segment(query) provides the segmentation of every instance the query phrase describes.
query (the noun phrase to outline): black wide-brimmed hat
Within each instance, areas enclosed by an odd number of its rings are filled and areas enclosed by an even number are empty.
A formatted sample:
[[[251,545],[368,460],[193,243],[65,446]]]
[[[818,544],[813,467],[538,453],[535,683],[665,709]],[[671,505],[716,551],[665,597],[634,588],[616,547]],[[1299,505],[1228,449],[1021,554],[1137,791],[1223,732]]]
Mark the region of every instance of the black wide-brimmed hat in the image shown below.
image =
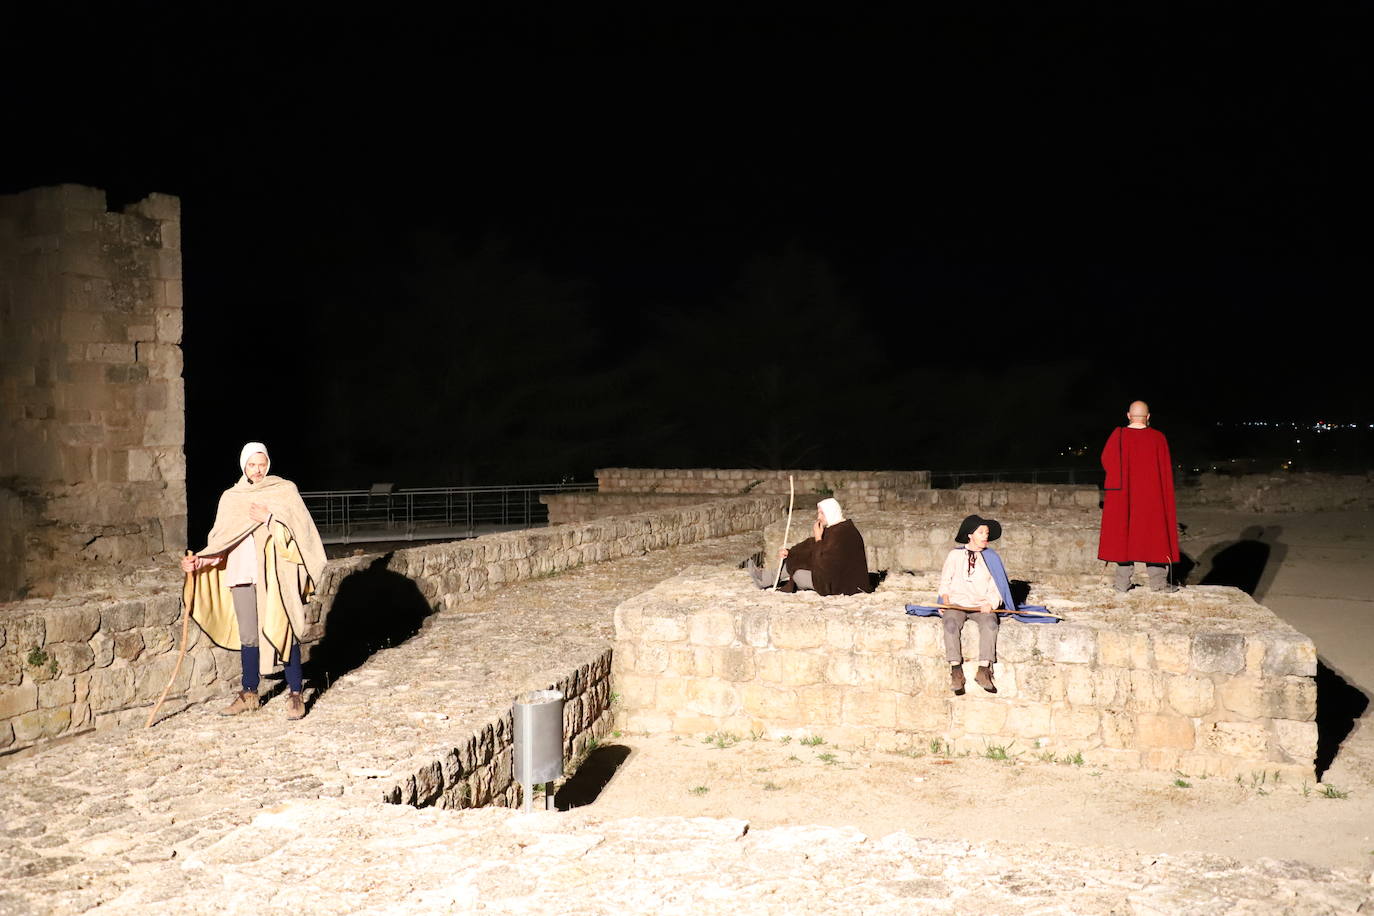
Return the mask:
[[[965,544],[969,542],[969,535],[979,527],[984,525],[988,527],[989,534],[988,539],[992,541],[1000,538],[1002,531],[1000,523],[993,519],[985,519],[975,514],[967,517],[962,521],[955,539],[956,543]]]

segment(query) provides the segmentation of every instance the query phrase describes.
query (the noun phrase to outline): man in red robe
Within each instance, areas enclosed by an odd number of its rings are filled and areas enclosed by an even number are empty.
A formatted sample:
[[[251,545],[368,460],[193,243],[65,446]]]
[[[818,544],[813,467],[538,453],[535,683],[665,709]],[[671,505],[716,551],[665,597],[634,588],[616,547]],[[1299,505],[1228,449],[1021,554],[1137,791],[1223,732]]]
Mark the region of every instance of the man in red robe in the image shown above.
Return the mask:
[[[1174,591],[1178,587],[1168,582],[1168,566],[1179,561],[1179,551],[1172,464],[1166,437],[1149,426],[1149,407],[1144,401],[1135,401],[1128,407],[1128,426],[1114,430],[1102,451],[1102,463],[1106,473],[1105,494],[1100,533],[1098,559],[1118,563],[1114,583],[1116,590],[1124,592],[1129,589],[1135,562],[1146,562],[1150,587],[1157,591]]]

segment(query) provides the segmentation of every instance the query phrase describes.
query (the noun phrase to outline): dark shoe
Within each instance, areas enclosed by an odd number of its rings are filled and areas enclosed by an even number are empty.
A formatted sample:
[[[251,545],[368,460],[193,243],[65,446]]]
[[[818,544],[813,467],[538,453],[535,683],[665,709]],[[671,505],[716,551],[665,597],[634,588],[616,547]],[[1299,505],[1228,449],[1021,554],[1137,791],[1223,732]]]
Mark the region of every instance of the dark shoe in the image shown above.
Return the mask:
[[[954,695],[961,696],[965,694],[966,681],[962,665],[951,665],[951,688]]]
[[[227,707],[218,711],[221,716],[232,716],[244,713],[257,711],[260,706],[260,698],[256,691],[243,690],[236,694],[234,701]]]
[[[298,720],[304,717],[306,711],[302,693],[293,691],[287,693],[286,708],[286,720]]]
[[[997,689],[993,681],[991,670],[991,666],[979,666],[975,678],[975,682],[987,692],[993,694],[997,694]]]

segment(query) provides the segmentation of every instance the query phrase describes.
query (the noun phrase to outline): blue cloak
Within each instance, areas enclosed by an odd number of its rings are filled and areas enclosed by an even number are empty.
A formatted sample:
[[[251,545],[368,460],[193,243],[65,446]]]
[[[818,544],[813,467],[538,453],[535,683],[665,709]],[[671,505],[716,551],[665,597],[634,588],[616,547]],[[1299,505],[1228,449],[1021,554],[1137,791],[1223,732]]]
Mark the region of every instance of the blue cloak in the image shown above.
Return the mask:
[[[1059,623],[1061,618],[1055,618],[1018,614],[1019,610],[1047,613],[1046,608],[1041,606],[1017,605],[1012,596],[1009,579],[999,555],[991,548],[985,548],[982,552],[984,560],[1002,599],[1002,609],[996,613],[1010,615],[1016,620],[1027,623]],[[919,616],[942,616],[940,609],[936,607],[907,604],[906,609],[907,614]]]

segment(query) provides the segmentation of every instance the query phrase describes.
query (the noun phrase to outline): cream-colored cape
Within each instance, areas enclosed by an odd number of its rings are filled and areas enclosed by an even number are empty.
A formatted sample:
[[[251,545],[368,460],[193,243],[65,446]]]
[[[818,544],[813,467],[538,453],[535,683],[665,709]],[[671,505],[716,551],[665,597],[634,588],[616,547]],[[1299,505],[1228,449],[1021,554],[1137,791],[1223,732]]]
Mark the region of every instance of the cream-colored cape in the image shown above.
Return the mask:
[[[245,537],[252,537],[258,561],[257,594],[259,624],[263,639],[276,653],[261,652],[260,669],[265,673],[278,667],[305,628],[303,607],[321,580],[327,558],[318,531],[293,482],[270,475],[253,485],[244,477],[222,495],[206,547],[197,554],[201,556],[224,556]],[[226,649],[241,650],[242,644],[225,570],[207,566],[187,578],[183,597],[191,608],[191,616],[213,642]],[[250,518],[249,506],[256,501],[270,508],[273,517],[266,526]]]

